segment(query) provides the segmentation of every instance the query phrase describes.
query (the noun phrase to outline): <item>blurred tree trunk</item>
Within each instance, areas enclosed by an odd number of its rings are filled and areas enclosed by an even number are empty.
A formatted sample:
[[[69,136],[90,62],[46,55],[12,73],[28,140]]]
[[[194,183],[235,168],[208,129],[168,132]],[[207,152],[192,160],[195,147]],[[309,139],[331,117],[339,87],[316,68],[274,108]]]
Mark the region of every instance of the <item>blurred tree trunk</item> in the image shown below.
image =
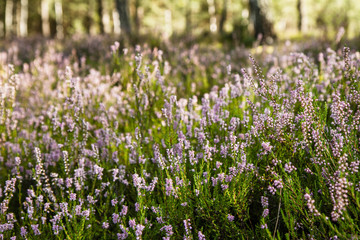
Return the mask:
[[[298,31],[301,32],[302,30],[302,0],[297,0],[297,4],[298,20],[298,25],[297,23]]]
[[[15,25],[15,32],[16,36],[20,36],[20,22],[21,18],[19,17],[21,17],[20,12],[21,14],[21,2],[19,1],[15,1],[15,11],[14,16],[15,22],[14,27]]]
[[[6,37],[7,37],[11,36],[14,32],[13,29],[14,19],[14,1],[12,0],[8,0],[6,1],[5,12],[5,33]]]
[[[22,37],[26,37],[28,34],[28,0],[21,0],[20,19],[20,24],[19,29],[21,38]]]
[[[188,0],[186,5],[185,14],[185,27],[186,35],[190,37],[191,37],[192,26],[190,25],[192,24],[191,21],[191,0]]]
[[[62,39],[64,37],[63,22],[63,11],[62,0],[55,0],[55,11],[56,29],[56,37],[60,39]]]
[[[0,38],[4,37],[5,35],[5,3],[7,2],[3,1],[0,1]]]
[[[121,31],[130,37],[131,35],[131,28],[129,15],[128,10],[128,1],[126,0],[116,0],[116,7],[119,14]]]
[[[223,0],[223,6],[220,19],[219,22],[219,33],[222,34],[223,34],[224,30],[224,25],[226,21],[227,17],[227,8],[228,0]]]
[[[140,26],[140,22],[139,11],[138,13],[140,5],[140,0],[135,0],[135,13],[134,17],[135,29],[135,33],[138,37],[139,34]]]
[[[87,13],[84,19],[84,24],[86,31],[87,34],[92,34],[92,35],[96,34],[96,29],[94,24],[95,20],[94,22],[96,8],[95,7],[95,2],[93,1],[88,1],[87,8]]]
[[[254,30],[254,36],[257,40],[260,36],[261,38],[261,43],[265,43],[263,42],[269,37],[274,39],[275,35],[272,29],[273,28],[272,24],[267,18],[265,14],[266,11],[260,7],[259,2],[259,0],[249,0],[250,21],[252,23]]]
[[[41,14],[42,28],[42,32],[43,36],[48,37],[50,36],[50,31],[49,14],[49,7],[50,5],[49,0],[41,0]]]
[[[103,16],[103,4],[102,0],[97,0],[97,12],[99,19],[99,26],[100,34],[104,34],[104,25],[102,20]]]

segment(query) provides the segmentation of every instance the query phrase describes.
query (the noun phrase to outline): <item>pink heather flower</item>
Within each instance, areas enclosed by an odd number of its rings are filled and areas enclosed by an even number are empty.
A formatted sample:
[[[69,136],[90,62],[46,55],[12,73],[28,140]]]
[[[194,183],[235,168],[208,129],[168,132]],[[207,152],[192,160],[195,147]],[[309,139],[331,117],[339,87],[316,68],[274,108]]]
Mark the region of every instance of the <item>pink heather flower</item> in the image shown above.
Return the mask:
[[[261,144],[263,148],[265,151],[265,153],[270,152],[272,149],[273,148],[270,144],[270,142],[264,142]]]
[[[11,195],[15,192],[15,190],[16,178],[12,178],[11,180],[7,180],[5,183],[4,193],[5,197]]]
[[[269,209],[267,208],[265,209],[264,210],[262,216],[264,218],[266,218],[267,217],[269,213]]]
[[[154,191],[157,181],[158,183],[158,179],[159,178],[155,177],[154,178],[150,184],[150,185],[146,187],[146,190],[151,192]]]
[[[183,186],[183,180],[178,177],[175,177],[176,183],[176,185],[181,186]]]
[[[218,180],[222,182],[225,178],[225,173],[219,173],[218,176]]]
[[[20,234],[24,239],[27,234],[27,231],[25,227],[21,227],[20,230]]]
[[[268,198],[264,196],[261,196],[261,203],[263,208],[264,208],[268,207]]]
[[[126,232],[122,232],[124,233],[117,233],[118,240],[122,240],[127,238],[128,237],[128,233]]]
[[[103,222],[102,224],[102,228],[107,229],[109,228],[109,223],[107,222]]]
[[[163,224],[164,222],[161,216],[160,217],[156,217],[156,219],[159,224]]]
[[[174,189],[173,188],[173,180],[168,178],[166,178],[165,188],[166,190],[166,195],[169,196],[173,193]]]
[[[358,159],[357,161],[351,162],[349,169],[350,169],[352,175],[353,174],[354,174],[358,172],[359,170],[360,161]]]
[[[140,236],[142,235],[142,233],[145,228],[146,227],[140,224],[138,224],[137,226],[136,224],[136,229],[135,234],[138,240],[139,238],[140,240]]]
[[[86,220],[88,220],[90,215],[90,211],[91,210],[87,209],[83,211],[82,211],[81,215],[84,217],[85,217]]]
[[[52,228],[54,235],[58,235],[61,228],[62,227],[56,224],[53,224]]]
[[[75,201],[76,199],[76,193],[70,193],[69,199],[72,201]]]
[[[129,226],[133,229],[135,229],[136,223],[135,219],[130,219],[129,222]]]
[[[232,215],[228,214],[227,218],[230,222],[234,221],[235,217]]]
[[[274,182],[274,186],[279,189],[283,188],[283,184],[281,180],[275,180]]]
[[[191,224],[190,219],[187,219],[183,220],[185,230],[186,234],[186,235],[190,235],[190,232],[192,228]]]
[[[72,178],[66,178],[65,180],[65,184],[66,188],[70,188],[72,186],[73,180]]]
[[[111,50],[112,53],[115,54],[119,48],[120,47],[120,43],[117,41],[115,41],[113,45],[110,46]]]
[[[116,199],[112,199],[111,201],[111,205],[113,206],[117,206],[116,205],[118,202],[118,200]]]
[[[313,175],[314,173],[310,170],[312,169],[306,168],[304,170],[305,172],[310,174]]]
[[[349,203],[348,196],[348,189],[347,189],[349,184],[346,178],[347,177],[337,177],[334,179],[335,183],[330,183],[330,194],[334,207],[333,205],[333,210],[331,213],[332,219],[333,221],[337,221],[341,216],[344,210],[345,212],[346,208],[346,207]],[[339,171],[338,171],[334,174],[340,175]]]
[[[103,171],[104,169],[99,166],[95,164],[94,166],[93,173],[95,175],[97,175],[97,179],[100,180],[102,180]]]
[[[158,213],[160,208],[158,207],[152,206],[151,209],[154,213]]]
[[[191,150],[189,152],[189,160],[191,165],[197,164],[198,162],[197,158],[195,156],[195,151]]]
[[[93,196],[88,195],[87,198],[87,202],[88,200],[89,204],[94,204],[98,201],[96,200],[95,200]]]
[[[296,170],[298,169],[294,166],[293,166],[291,162],[287,163],[286,163],[284,168],[286,172],[290,173],[295,170]]]
[[[125,216],[127,214],[128,208],[126,205],[123,205],[122,208],[120,215],[123,216]]]
[[[113,213],[112,216],[112,220],[114,224],[115,224],[119,222],[119,214]]]
[[[270,185],[269,187],[268,185],[268,189],[270,193],[274,195],[276,193],[276,189],[274,187]]]
[[[34,233],[34,235],[40,235],[41,234],[38,228],[40,226],[37,224],[35,225],[31,225],[31,227]]]
[[[2,232],[14,229],[14,224],[12,223],[6,223],[4,224],[0,224],[0,232]],[[1,239],[4,239],[2,238],[1,237],[0,235],[0,238]]]
[[[67,202],[63,202],[59,204],[60,206],[61,211],[64,216],[65,216],[69,215],[68,210],[68,203]]]
[[[198,231],[198,236],[199,240],[206,240],[205,235],[200,231]]]
[[[80,216],[82,215],[81,208],[82,210],[81,205],[76,205],[75,208],[75,215]]]
[[[140,209],[138,208],[140,208],[140,204],[139,203],[135,203],[135,210],[137,213]]]
[[[227,67],[227,74],[230,75],[231,73],[231,64],[230,64],[228,65],[227,65],[226,69]]]
[[[223,158],[226,158],[228,153],[228,149],[227,145],[224,144],[220,146],[220,153]]]
[[[273,166],[277,166],[278,163],[281,163],[281,160],[279,160],[275,158],[275,159],[272,160],[272,163],[275,165]]]
[[[6,217],[7,221],[14,221],[15,219],[15,217],[13,213],[10,213],[6,214]]]
[[[262,225],[261,224],[261,229],[267,229],[268,227],[266,223]]]
[[[216,186],[218,181],[218,178],[211,177],[212,182],[212,186]]]
[[[318,210],[316,208],[314,204],[315,204],[315,200],[312,199],[310,194],[306,193],[304,196],[304,198],[307,202],[307,206],[310,212],[314,214],[314,216],[320,216],[320,214]]]
[[[167,225],[163,226],[160,230],[160,231],[164,231],[165,229],[166,233],[166,236],[169,237],[172,235],[173,235],[173,229],[172,225]]]
[[[21,162],[21,159],[19,157],[15,157],[15,164],[16,166],[20,166]]]

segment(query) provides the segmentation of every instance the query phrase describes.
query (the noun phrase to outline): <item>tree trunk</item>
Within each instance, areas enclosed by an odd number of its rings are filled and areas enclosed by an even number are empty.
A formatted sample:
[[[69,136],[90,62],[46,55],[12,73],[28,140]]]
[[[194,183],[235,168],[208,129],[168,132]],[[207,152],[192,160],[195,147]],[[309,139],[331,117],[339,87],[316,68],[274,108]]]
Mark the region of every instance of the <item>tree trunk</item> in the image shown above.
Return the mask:
[[[87,34],[90,34],[95,35],[96,33],[96,28],[94,25],[94,14],[96,10],[95,6],[95,2],[93,1],[89,1],[87,7],[87,13],[84,20],[84,24]]]
[[[43,36],[48,37],[50,36],[50,31],[49,14],[49,0],[42,0],[41,3],[41,12],[42,28],[42,32]]]
[[[5,19],[5,33],[6,37],[8,37],[12,35],[14,33],[13,28],[14,18],[13,20],[14,14],[13,15],[14,9],[14,4],[13,0],[7,0],[6,2]]]
[[[130,37],[131,35],[131,28],[129,15],[128,10],[128,1],[126,0],[116,0],[116,7],[119,14],[121,31]]]
[[[140,0],[135,0],[135,12],[134,19],[135,29],[135,33],[138,37],[139,34],[140,28],[140,22],[139,11],[138,13],[140,5]]]
[[[103,14],[103,5],[102,0],[97,0],[97,12],[99,20],[99,29],[101,34],[104,34],[104,25],[102,20]]]
[[[186,35],[190,37],[192,32],[191,19],[191,0],[188,0],[186,6],[185,19],[186,23],[185,21],[185,27]]]
[[[5,35],[5,3],[6,3],[5,1],[1,1],[0,4],[0,38],[3,38]]]
[[[298,25],[297,23],[298,31],[301,32],[302,30],[302,4],[301,0],[297,0],[297,4],[298,20]]]
[[[26,37],[28,34],[28,0],[21,0],[20,20],[20,36],[22,37]]]
[[[56,37],[60,39],[62,39],[64,37],[63,24],[63,15],[62,0],[55,0],[55,11],[56,29]]]
[[[254,36],[257,40],[260,36],[261,38],[261,43],[265,43],[263,42],[269,37],[274,38],[275,36],[272,29],[272,23],[267,19],[263,9],[260,8],[258,0],[249,0],[250,16],[250,22],[252,23],[254,30]]]
[[[227,15],[227,6],[228,0],[223,0],[223,8],[221,14],[221,16],[219,22],[219,33],[223,34],[224,30],[224,25],[226,21]]]
[[[15,30],[16,36],[20,36],[20,20],[21,14],[20,16],[21,8],[21,3],[19,1],[15,1],[15,11],[14,16],[15,22],[14,27],[15,25]]]

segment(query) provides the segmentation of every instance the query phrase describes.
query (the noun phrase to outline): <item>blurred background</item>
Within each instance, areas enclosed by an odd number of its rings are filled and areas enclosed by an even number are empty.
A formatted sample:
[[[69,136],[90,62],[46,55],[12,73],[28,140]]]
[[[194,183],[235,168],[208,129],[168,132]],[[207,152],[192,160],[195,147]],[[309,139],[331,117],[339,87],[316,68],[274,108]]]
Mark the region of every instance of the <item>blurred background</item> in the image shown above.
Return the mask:
[[[270,44],[284,40],[302,40],[312,38],[324,41],[340,42],[340,39],[357,40],[360,32],[360,5],[357,0],[0,0],[0,39],[8,39],[39,36],[62,39],[77,36],[87,36],[108,35],[136,43],[149,40],[156,41],[165,41],[208,42],[215,41],[221,44],[226,43],[235,43],[239,45],[251,46],[256,42],[262,44]]]

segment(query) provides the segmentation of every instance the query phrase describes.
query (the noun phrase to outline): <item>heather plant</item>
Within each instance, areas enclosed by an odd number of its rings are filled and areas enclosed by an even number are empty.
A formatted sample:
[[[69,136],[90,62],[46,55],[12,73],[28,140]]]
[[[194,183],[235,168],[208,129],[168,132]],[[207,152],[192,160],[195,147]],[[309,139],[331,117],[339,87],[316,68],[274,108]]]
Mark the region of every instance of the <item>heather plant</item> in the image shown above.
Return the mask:
[[[257,55],[237,62],[239,49],[222,55],[215,50],[205,54],[196,48],[179,50],[169,62],[164,51],[147,47],[123,48],[116,41],[100,61],[96,70],[87,59],[64,55],[52,45],[29,62],[16,62],[14,66],[2,60],[0,68],[1,91],[0,112],[0,237],[5,239],[251,239],[355,239],[359,237],[360,181],[359,171],[360,109],[360,54],[345,47],[342,52],[329,49],[314,59],[300,52]],[[4,52],[5,59],[16,54]]]

